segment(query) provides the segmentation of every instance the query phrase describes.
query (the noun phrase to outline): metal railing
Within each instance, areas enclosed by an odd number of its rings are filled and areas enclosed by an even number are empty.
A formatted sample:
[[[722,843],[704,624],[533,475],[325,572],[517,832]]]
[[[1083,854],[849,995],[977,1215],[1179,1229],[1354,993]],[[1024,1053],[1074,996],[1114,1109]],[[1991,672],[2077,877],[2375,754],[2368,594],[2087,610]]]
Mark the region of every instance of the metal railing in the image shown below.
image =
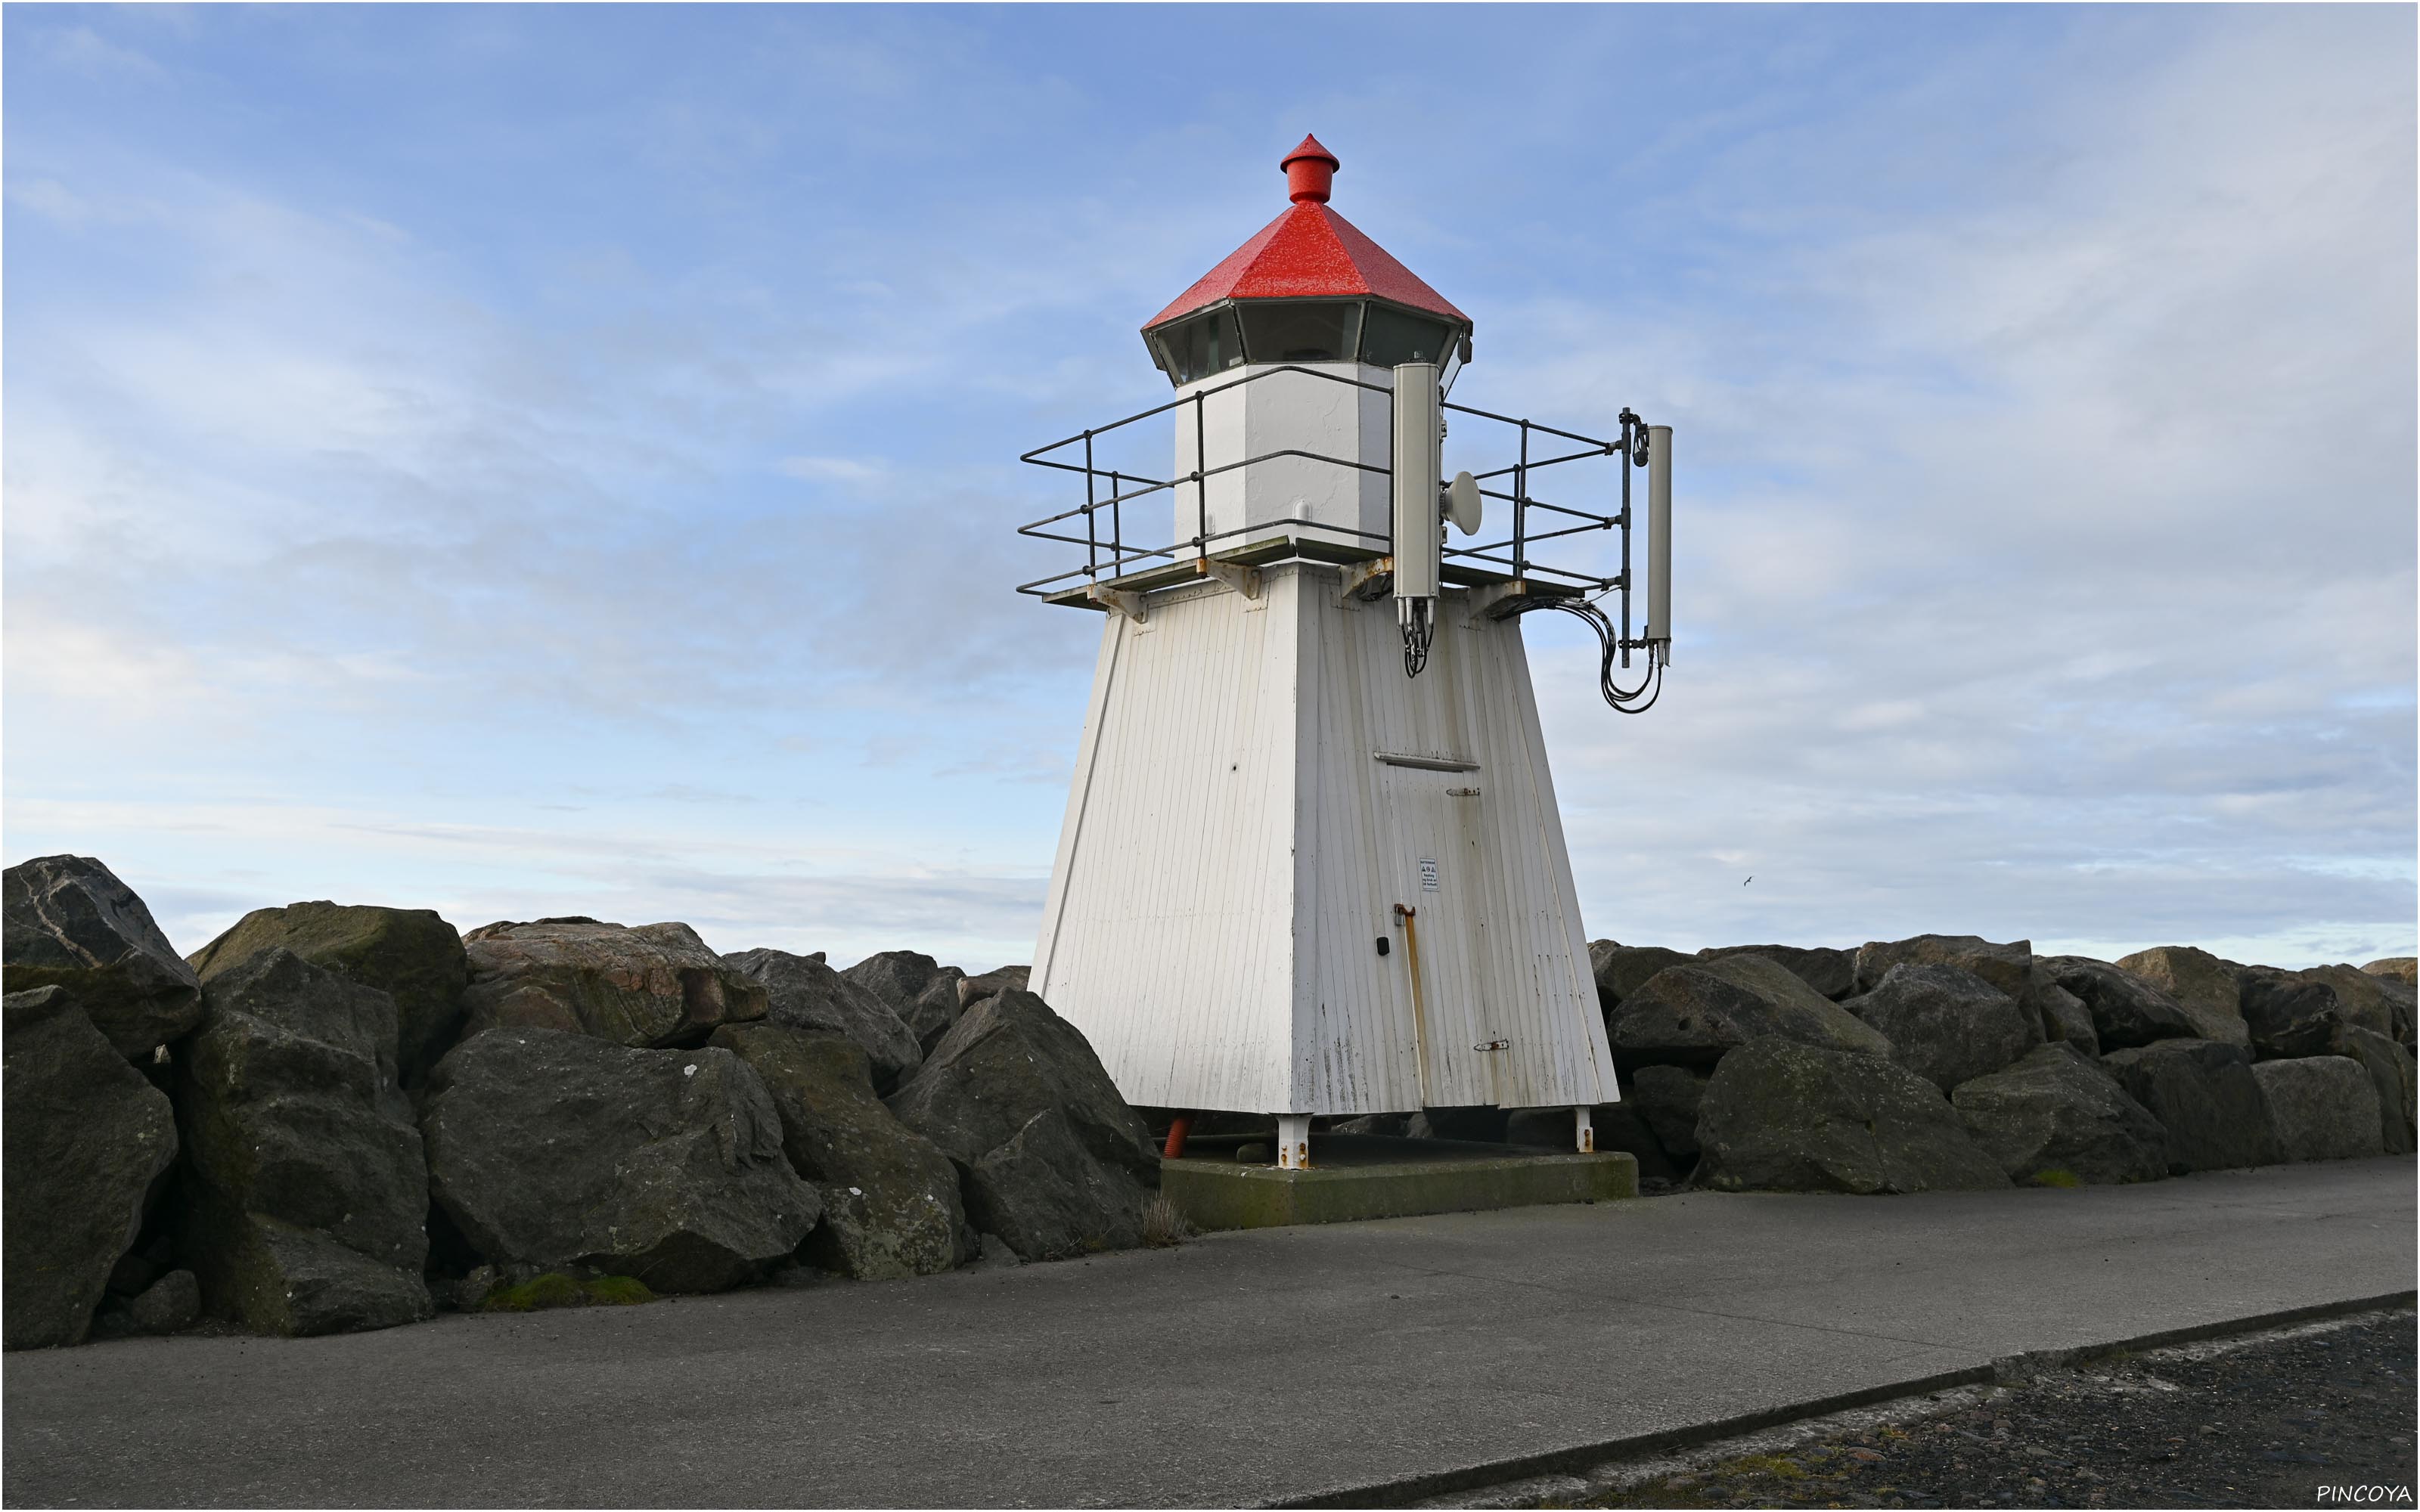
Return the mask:
[[[1085,548],[1083,564],[1018,586],[1019,593],[1047,597],[1082,583],[1111,581],[1145,565],[1207,559],[1231,539],[1295,526],[1367,542],[1373,556],[1392,554],[1392,535],[1305,517],[1261,520],[1217,532],[1209,530],[1208,480],[1289,456],[1381,476],[1392,476],[1388,467],[1288,447],[1206,468],[1206,400],[1242,386],[1289,373],[1375,393],[1387,397],[1389,425],[1394,412],[1392,388],[1306,366],[1288,364],[1271,366],[1021,454],[1025,463],[1082,475],[1086,483],[1084,503],[1018,527],[1019,534]],[[1446,401],[1444,411],[1512,428],[1513,460],[1474,474],[1482,497],[1511,505],[1511,533],[1465,547],[1445,546],[1443,559],[1513,579],[1542,578],[1580,593],[1621,593],[1621,640],[1630,641],[1631,468],[1621,463],[1637,456],[1644,423],[1624,409],[1621,440],[1607,440]],[[1180,477],[1164,478],[1095,464],[1096,442],[1131,425],[1190,408],[1196,467]],[[1610,514],[1536,498],[1531,480],[1544,470],[1596,458],[1616,458],[1619,506]],[[1192,488],[1196,529],[1192,536],[1149,547],[1127,545],[1123,507],[1136,500],[1168,493],[1171,518],[1187,486]],[[1611,529],[1621,531],[1621,570],[1611,578],[1540,563],[1531,550],[1544,542]],[[1543,457],[1530,455],[1536,438],[1549,438],[1583,448]],[[1053,455],[1081,446],[1081,461]],[[1081,517],[1084,533],[1076,534],[1068,522]]]

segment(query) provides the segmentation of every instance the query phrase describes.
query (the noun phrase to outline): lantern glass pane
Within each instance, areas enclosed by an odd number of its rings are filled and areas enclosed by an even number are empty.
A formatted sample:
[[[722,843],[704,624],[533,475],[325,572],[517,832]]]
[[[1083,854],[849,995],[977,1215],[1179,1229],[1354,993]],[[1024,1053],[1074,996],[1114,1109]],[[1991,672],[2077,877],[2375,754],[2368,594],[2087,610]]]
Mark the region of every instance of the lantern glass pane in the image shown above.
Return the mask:
[[[1466,342],[1450,339],[1446,358],[1440,371],[1440,390],[1449,393],[1464,364],[1463,352]]]
[[[1245,361],[1233,310],[1221,309],[1171,326],[1156,334],[1171,379],[1180,386],[1219,373]]]
[[[1243,332],[1250,361],[1259,363],[1351,361],[1355,350],[1359,308],[1357,303],[1342,301],[1255,301],[1242,305]]]
[[[1388,367],[1413,362],[1442,363],[1449,329],[1443,322],[1408,314],[1387,306],[1373,304],[1368,309],[1362,344],[1362,361],[1374,366]]]

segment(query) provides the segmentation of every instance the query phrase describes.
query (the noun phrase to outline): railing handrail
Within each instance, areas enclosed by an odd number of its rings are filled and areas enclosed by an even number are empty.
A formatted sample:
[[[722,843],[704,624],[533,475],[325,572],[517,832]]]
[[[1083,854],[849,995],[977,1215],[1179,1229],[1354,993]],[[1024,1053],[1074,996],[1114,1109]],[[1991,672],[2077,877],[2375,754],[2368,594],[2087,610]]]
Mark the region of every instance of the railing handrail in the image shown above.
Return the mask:
[[[1258,521],[1214,532],[1207,526],[1208,480],[1287,456],[1391,478],[1391,467],[1288,446],[1216,466],[1200,466],[1206,459],[1205,406],[1210,397],[1283,374],[1294,374],[1384,394],[1393,422],[1393,387],[1299,363],[1270,364],[1021,454],[1021,462],[1085,476],[1085,502],[1016,528],[1024,536],[1086,548],[1084,564],[1017,586],[1018,593],[1047,597],[1071,579],[1116,579],[1140,562],[1207,559],[1217,542],[1293,526],[1375,543],[1382,554],[1392,549],[1391,532],[1382,533],[1305,517]],[[1512,533],[1503,539],[1441,548],[1443,559],[1499,567],[1517,579],[1541,575],[1583,590],[1621,593],[1621,639],[1629,640],[1630,458],[1636,457],[1640,421],[1625,409],[1621,440],[1609,440],[1448,401],[1441,409],[1518,428],[1518,456],[1509,465],[1472,474],[1481,484],[1511,477],[1511,491],[1481,486],[1481,496],[1512,505]],[[1092,444],[1099,438],[1190,405],[1195,409],[1195,467],[1184,475],[1163,479],[1098,466]],[[1614,457],[1621,479],[1619,511],[1608,515],[1532,497],[1528,486],[1535,471],[1599,457]],[[1189,484],[1197,489],[1196,534],[1156,547],[1130,547],[1124,542],[1122,505]],[[1602,530],[1620,530],[1622,567],[1611,578],[1543,564],[1530,559],[1529,548],[1540,543]],[[1528,455],[1532,432],[1586,448],[1532,460]],[[1532,509],[1578,522],[1541,532],[1529,529]],[[1086,521],[1082,537],[1048,529],[1079,517]],[[1085,448],[1081,464],[1049,455],[1079,442]],[[1109,532],[1105,540],[1098,527],[1102,510],[1109,511]],[[1106,498],[1096,494],[1103,479],[1110,485]]]

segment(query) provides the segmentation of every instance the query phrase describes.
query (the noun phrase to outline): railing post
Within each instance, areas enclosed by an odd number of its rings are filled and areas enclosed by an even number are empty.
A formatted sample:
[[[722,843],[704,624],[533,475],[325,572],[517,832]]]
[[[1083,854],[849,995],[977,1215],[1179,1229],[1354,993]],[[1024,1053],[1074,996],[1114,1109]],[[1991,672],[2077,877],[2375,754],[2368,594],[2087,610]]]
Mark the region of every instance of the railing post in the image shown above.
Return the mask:
[[[1087,497],[1085,515],[1087,533],[1087,577],[1090,581],[1097,578],[1097,551],[1094,518],[1095,500],[1095,478],[1094,465],[1093,430],[1084,430],[1084,465]]]
[[[1204,393],[1196,392],[1197,442],[1194,476],[1197,486],[1197,535],[1195,539],[1198,559],[1206,556],[1206,427],[1204,418]]]
[[[1526,578],[1528,565],[1526,555],[1527,470],[1529,445],[1529,423],[1525,419],[1520,422],[1519,459],[1516,467],[1514,495],[1513,550],[1515,579]]]
[[[1124,557],[1122,521],[1122,480],[1119,472],[1114,469],[1111,473],[1112,492],[1110,502],[1112,510],[1112,543],[1113,564],[1122,576]]]

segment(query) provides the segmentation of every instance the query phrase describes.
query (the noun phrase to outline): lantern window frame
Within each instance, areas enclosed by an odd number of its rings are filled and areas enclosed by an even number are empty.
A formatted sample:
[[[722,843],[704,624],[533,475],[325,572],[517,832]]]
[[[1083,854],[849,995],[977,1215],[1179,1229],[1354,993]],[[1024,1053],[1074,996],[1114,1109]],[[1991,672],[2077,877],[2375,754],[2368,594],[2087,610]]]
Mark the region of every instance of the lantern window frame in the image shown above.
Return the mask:
[[[1443,349],[1438,358],[1441,387],[1448,391],[1469,358],[1472,325],[1431,310],[1373,295],[1357,294],[1220,300],[1141,332],[1154,363],[1176,388],[1216,377],[1237,366],[1280,364],[1306,360],[1256,354],[1244,315],[1246,307],[1324,304],[1355,306],[1351,320],[1353,356],[1326,360],[1384,369],[1392,365],[1373,363],[1366,354],[1373,308],[1381,308],[1389,314],[1443,327],[1446,333]],[[1183,378],[1170,335],[1195,321],[1224,316],[1237,339],[1237,356],[1218,369]]]

